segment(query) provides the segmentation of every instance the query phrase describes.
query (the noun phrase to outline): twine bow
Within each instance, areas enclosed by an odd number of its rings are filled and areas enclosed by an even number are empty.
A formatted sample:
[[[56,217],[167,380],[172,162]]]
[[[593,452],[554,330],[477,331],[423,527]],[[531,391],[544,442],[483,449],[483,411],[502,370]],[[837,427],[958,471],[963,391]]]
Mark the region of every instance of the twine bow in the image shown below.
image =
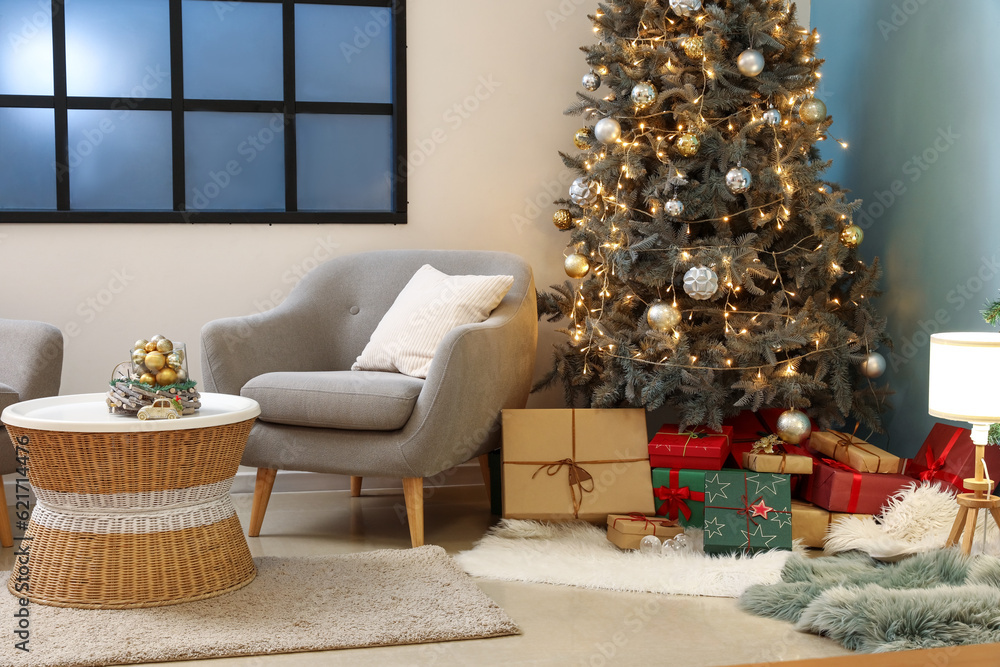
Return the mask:
[[[856,424],[853,431],[850,435],[832,429],[829,431],[838,437],[834,450],[834,459],[842,447],[846,452],[852,445],[860,447],[861,441],[855,442],[854,440],[860,424]]]
[[[593,492],[595,487],[593,476],[571,458],[567,458],[557,461],[541,464],[532,476],[533,480],[541,471],[545,470],[547,475],[555,476],[565,465],[568,469],[568,481],[574,509],[574,516],[578,516],[582,504],[583,494]],[[590,481],[589,489],[584,485]]]
[[[637,522],[641,521],[644,523],[643,528],[644,531],[652,527],[654,528],[658,526],[666,528],[676,526],[678,522],[667,519],[654,519],[637,512],[632,512],[627,515],[618,517],[613,522],[613,526],[617,527],[617,521],[624,521]]]

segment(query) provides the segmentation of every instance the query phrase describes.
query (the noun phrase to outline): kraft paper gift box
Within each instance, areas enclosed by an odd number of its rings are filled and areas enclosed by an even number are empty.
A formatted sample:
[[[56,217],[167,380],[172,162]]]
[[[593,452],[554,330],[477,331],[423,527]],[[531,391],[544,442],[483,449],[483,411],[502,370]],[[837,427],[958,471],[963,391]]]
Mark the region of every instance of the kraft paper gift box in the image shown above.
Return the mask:
[[[943,423],[936,423],[933,427],[908,469],[906,473],[921,481],[939,482],[944,488],[960,492],[968,492],[964,487],[964,479],[975,477],[975,446],[971,439],[971,430]],[[992,479],[997,480],[1000,476],[1000,447],[988,445],[985,449],[985,462]]]
[[[652,468],[653,493],[657,516],[677,521],[683,526],[701,527],[704,522],[705,470],[684,470],[660,468]]]
[[[914,479],[905,475],[888,473],[880,474],[859,472],[847,465],[831,459],[816,459],[813,474],[809,477],[804,499],[830,511],[851,514],[879,514],[888,499],[906,486],[914,483]]]
[[[834,513],[810,503],[798,500],[792,500],[791,504],[792,520],[792,540],[801,540],[801,544],[806,547],[823,548],[829,527],[837,520],[847,517],[869,518],[873,515],[858,514]]]
[[[810,447],[827,457],[848,465],[861,473],[876,473],[880,474],[891,473],[902,473],[904,469],[904,462],[898,457],[884,450],[874,446],[855,436],[837,431],[829,430],[811,434],[809,439]]]
[[[721,431],[714,431],[701,426],[680,430],[677,425],[663,425],[653,437],[648,446],[651,467],[656,468],[665,468],[715,470],[721,469],[730,451],[730,443],[732,435],[732,427],[723,426]]]
[[[607,539],[622,549],[638,549],[641,539],[647,535],[654,535],[663,540],[674,537],[684,531],[683,527],[676,525],[671,521],[656,517],[649,517],[635,513],[628,515],[613,514],[608,516],[607,521],[608,530]]]
[[[784,443],[777,447],[782,450],[774,453],[768,453],[748,451],[742,453],[742,467],[751,471],[781,474],[797,474],[808,475],[813,473],[813,457],[803,448]]]
[[[790,484],[788,475],[728,470],[706,473],[705,494],[704,549],[706,553],[753,553],[775,549],[791,550],[792,545],[792,518],[790,504]]]
[[[502,411],[503,444],[502,451],[503,517],[508,518],[547,520],[569,520],[578,519],[605,524],[608,514],[626,514],[634,512],[650,515],[655,513],[646,438],[645,411],[641,409],[525,409]]]

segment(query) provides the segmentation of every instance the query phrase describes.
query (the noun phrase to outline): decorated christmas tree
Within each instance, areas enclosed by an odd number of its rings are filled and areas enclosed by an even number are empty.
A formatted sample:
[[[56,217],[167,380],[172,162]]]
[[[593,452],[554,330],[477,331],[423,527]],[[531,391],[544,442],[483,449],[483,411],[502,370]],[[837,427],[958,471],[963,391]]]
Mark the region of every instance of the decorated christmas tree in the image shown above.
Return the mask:
[[[816,142],[835,139],[828,133],[832,120],[816,93],[822,61],[815,56],[820,36],[797,25],[794,5],[780,0],[610,0],[592,16],[597,43],[583,48],[590,71],[583,76],[584,92],[566,113],[581,115],[588,124],[575,134],[576,154],[562,154],[564,163],[579,173],[554,217],[555,226],[569,235],[564,268],[572,279],[540,295],[540,313],[569,323],[562,331],[569,338],[556,345],[553,368],[540,387],[562,379],[569,404],[595,407],[672,405],[685,425],[719,425],[723,418],[743,410],[774,407],[802,409],[825,427],[853,420],[878,430],[889,390],[873,381],[884,372],[885,323],[872,304],[880,274],[877,260],[868,266],[856,253],[864,234],[851,220],[861,201],[848,201],[844,189],[822,178],[830,163],[822,161]]]

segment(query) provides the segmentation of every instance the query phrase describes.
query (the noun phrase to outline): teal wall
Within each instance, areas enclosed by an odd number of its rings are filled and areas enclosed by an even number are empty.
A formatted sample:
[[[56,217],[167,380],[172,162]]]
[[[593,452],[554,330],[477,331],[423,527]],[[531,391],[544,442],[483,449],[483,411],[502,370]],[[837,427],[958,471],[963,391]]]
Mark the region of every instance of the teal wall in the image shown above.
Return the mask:
[[[827,175],[865,202],[855,220],[865,229],[864,258],[880,257],[884,268],[880,308],[886,315],[895,350],[882,350],[890,364],[886,376],[896,393],[888,423],[888,439],[878,440],[895,453],[908,456],[916,452],[935,419],[927,415],[928,331],[990,330],[979,314],[987,300],[997,297],[1000,284],[1000,227],[996,193],[1000,188],[1000,140],[998,133],[1000,90],[996,85],[1000,46],[996,28],[1000,23],[1000,2],[987,0],[811,0],[811,24],[821,32],[820,56],[826,59],[818,96],[825,101],[834,120],[831,134],[850,143],[847,152],[831,141],[823,144],[824,157],[835,161]]]

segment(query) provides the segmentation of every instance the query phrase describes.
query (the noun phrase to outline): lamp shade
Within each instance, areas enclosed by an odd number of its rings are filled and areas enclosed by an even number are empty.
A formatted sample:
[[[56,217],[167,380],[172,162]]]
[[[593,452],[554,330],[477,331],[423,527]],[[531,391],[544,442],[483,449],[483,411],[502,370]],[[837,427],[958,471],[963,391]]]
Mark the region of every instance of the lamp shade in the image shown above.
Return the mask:
[[[951,420],[978,423],[1000,423],[1000,334],[991,332],[954,332],[934,334],[930,339],[929,396],[928,410],[931,415]]]

